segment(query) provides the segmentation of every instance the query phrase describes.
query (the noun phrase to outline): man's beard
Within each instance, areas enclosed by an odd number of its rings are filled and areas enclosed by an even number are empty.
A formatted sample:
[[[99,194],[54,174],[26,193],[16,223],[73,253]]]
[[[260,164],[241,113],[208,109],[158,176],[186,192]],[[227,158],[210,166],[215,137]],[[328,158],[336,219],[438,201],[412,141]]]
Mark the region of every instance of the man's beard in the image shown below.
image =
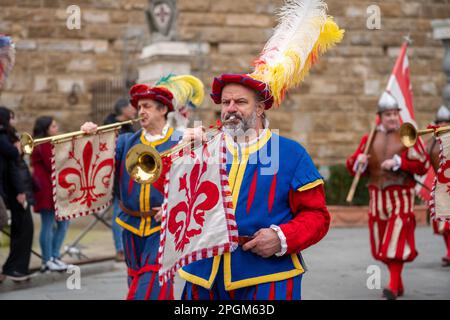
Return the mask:
[[[239,115],[235,113],[226,115],[222,118],[223,126],[225,133],[229,134],[229,135],[237,137],[241,137],[249,133],[249,130],[255,130],[256,123],[257,119],[257,114],[255,110],[251,115],[246,118],[243,118]],[[237,123],[234,122],[230,123],[226,122],[234,117],[236,119],[232,121],[237,121]]]

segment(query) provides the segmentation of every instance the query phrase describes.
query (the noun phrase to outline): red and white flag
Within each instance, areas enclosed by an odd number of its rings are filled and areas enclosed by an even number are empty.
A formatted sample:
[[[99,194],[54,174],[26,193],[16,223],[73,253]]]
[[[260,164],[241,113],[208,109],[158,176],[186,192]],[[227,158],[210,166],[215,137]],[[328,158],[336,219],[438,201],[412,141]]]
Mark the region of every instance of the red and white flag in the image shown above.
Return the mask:
[[[161,285],[173,277],[179,268],[195,261],[231,252],[237,247],[238,234],[226,168],[226,148],[222,132],[211,141],[199,148],[192,150],[187,154],[172,161],[170,171],[166,174],[160,244],[158,256],[159,267],[159,281]]]
[[[55,205],[55,214],[57,220],[66,220],[98,212],[105,209],[111,204],[113,193],[113,187],[115,164],[115,149],[117,133],[115,130],[94,135],[77,138],[65,142],[53,144],[52,171],[53,189],[53,193]]]
[[[400,115],[401,123],[409,122],[417,128],[413,103],[413,98],[412,87],[410,81],[410,74],[409,63],[407,53],[408,42],[406,40],[401,49],[386,89],[396,100],[401,110]],[[416,193],[422,200],[427,201],[431,199],[431,190],[435,175],[432,167],[430,166],[427,174],[423,176],[414,176],[419,183],[416,186]],[[414,149],[419,155],[425,155],[426,153],[422,139],[419,137]]]
[[[440,164],[433,187],[432,196],[430,203],[431,216],[434,220],[441,221],[450,221],[450,133],[439,134],[437,139],[440,144]]]

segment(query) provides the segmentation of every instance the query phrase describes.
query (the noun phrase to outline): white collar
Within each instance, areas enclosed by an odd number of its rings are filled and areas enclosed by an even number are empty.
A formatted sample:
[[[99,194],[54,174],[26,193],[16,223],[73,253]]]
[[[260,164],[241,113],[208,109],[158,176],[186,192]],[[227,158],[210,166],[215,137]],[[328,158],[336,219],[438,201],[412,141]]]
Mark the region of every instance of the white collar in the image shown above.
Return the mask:
[[[144,135],[145,139],[149,142],[154,142],[162,139],[165,138],[169,129],[169,125],[167,122],[163,129],[161,135],[152,135],[144,129]]]

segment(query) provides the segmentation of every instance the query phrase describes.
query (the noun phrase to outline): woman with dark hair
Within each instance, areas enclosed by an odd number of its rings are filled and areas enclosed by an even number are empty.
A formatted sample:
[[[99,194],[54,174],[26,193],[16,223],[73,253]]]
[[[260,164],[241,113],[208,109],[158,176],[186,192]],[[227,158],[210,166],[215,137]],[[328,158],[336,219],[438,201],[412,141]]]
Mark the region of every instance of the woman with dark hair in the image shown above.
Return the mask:
[[[41,229],[39,238],[42,254],[42,263],[41,272],[54,271],[63,271],[67,269],[67,264],[60,260],[60,250],[66,234],[68,226],[68,221],[56,221],[52,189],[52,179],[51,181],[52,169],[51,161],[52,155],[52,147],[50,143],[46,143],[37,146],[34,150],[31,156],[31,164],[33,168],[33,178],[37,188],[34,195],[36,200],[36,203],[34,208],[35,212],[39,212],[41,216]],[[42,116],[36,120],[33,131],[34,138],[44,138],[58,134],[58,127],[56,122],[52,117],[46,116]]]
[[[22,158],[20,144],[14,128],[11,124],[14,117],[12,111],[5,107],[0,107],[0,194],[11,212],[11,230],[10,253],[3,267],[2,275],[9,277],[15,281],[21,281],[29,279],[29,266],[33,236],[33,223],[31,215],[30,206],[34,203],[31,196],[32,184],[31,176],[25,162]]]

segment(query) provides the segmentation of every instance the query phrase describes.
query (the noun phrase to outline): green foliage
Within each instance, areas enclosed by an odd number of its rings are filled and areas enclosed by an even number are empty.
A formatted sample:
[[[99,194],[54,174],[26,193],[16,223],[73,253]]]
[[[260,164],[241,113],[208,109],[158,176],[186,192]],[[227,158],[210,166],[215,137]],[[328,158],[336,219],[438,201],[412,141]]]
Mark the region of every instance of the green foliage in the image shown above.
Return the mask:
[[[8,248],[10,243],[10,238],[5,234],[1,232],[0,233],[0,248]],[[4,230],[10,234],[11,230],[10,231],[10,227],[5,227]]]
[[[368,177],[361,177],[352,203],[348,204],[346,200],[347,195],[353,180],[353,178],[347,170],[345,165],[339,164],[337,165],[329,166],[330,174],[329,178],[325,181],[325,185],[326,199],[328,205],[369,205],[369,195],[367,187]]]

